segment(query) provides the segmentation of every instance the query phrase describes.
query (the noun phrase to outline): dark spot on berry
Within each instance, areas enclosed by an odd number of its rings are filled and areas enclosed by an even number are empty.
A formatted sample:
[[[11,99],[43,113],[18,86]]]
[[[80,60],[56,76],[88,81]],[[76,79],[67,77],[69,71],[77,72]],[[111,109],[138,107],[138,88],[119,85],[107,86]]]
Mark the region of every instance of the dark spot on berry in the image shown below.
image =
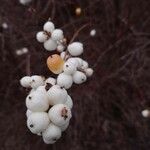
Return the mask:
[[[30,95],[29,97],[30,101],[32,98]]]
[[[63,85],[62,87],[61,85],[60,89],[64,89]]]
[[[48,91],[52,86],[52,84],[48,83],[46,83],[45,90]]]
[[[64,107],[61,112],[61,116],[64,118],[65,121],[68,117],[68,114],[67,116],[68,110]]]
[[[34,78],[33,80],[32,78],[32,82],[35,82]]]
[[[35,126],[32,124],[29,126],[32,128]]]
[[[55,138],[51,139],[54,141],[57,141],[57,139]]]
[[[66,67],[69,67],[69,65],[66,65]]]

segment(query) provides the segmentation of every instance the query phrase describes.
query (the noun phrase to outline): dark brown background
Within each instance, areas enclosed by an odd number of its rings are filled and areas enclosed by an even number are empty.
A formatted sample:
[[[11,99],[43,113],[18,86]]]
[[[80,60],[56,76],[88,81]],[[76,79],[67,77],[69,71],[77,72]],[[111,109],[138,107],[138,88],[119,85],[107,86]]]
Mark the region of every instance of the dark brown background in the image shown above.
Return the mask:
[[[150,146],[150,119],[146,119],[141,116],[141,111],[150,106],[150,22],[150,0],[35,0],[27,6],[23,6],[16,0],[0,0],[0,24],[7,22],[9,26],[7,30],[0,28],[0,85],[0,149],[5,150],[60,150],[148,150]],[[41,30],[44,23],[50,16],[57,25],[55,26],[63,29],[68,40],[70,40],[74,33],[82,26],[87,23],[91,24],[88,27],[81,31],[76,40],[79,40],[85,44],[84,58],[88,61],[95,71],[93,77],[84,84],[79,86],[74,85],[69,92],[73,98],[74,102],[73,115],[70,126],[61,139],[55,145],[48,145],[44,144],[41,138],[30,133],[26,126],[25,103],[26,92],[19,84],[19,79],[30,71],[33,74],[41,74],[47,77],[52,75],[48,70],[45,63],[47,57],[51,54],[44,50],[42,44],[38,43],[35,38],[37,31]],[[21,56],[16,56],[16,50],[23,47],[29,47],[29,53]],[[82,8],[82,13],[79,17],[75,15],[75,8],[79,6]],[[90,30],[95,28],[97,32],[96,36],[92,38],[89,35]]]

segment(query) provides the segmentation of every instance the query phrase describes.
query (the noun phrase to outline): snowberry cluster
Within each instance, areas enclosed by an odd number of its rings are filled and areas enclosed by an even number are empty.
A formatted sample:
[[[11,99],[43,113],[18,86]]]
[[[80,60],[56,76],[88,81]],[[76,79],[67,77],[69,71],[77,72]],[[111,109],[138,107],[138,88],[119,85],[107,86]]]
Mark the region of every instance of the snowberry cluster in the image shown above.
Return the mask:
[[[83,53],[83,44],[79,42],[74,42],[67,44],[66,40],[61,29],[55,29],[54,25],[50,20],[44,24],[43,30],[37,33],[36,37],[38,41],[44,43],[44,48],[49,51],[57,50],[61,54],[54,54],[48,57],[47,61],[47,65],[50,71],[54,73],[54,74],[58,74],[57,79],[50,77],[46,79],[44,77],[36,75],[32,76],[27,76],[23,77],[20,81],[21,85],[26,88],[30,88],[31,90],[29,94],[26,99],[26,103],[27,111],[26,113],[27,117],[27,125],[31,132],[35,134],[39,135],[43,137],[43,141],[47,144],[52,144],[56,142],[61,136],[62,132],[66,130],[69,124],[71,117],[72,117],[71,110],[73,106],[72,98],[68,94],[67,90],[71,87],[73,83],[80,84],[86,81],[88,77],[92,76],[93,72],[93,69],[89,68],[88,62],[78,57],[80,55]]]

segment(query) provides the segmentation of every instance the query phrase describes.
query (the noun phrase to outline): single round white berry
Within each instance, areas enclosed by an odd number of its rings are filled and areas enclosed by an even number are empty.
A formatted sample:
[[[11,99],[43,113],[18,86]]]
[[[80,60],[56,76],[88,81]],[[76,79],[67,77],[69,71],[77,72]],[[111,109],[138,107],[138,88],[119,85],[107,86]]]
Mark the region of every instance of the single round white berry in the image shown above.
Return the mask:
[[[66,90],[58,85],[55,85],[51,87],[47,92],[47,97],[48,95],[50,105],[53,105],[62,103],[62,104],[66,102],[67,101],[67,97],[68,95]]]
[[[20,84],[24,87],[29,88],[31,85],[31,80],[32,82],[31,77],[27,76],[26,76],[22,78],[21,77]]]
[[[48,127],[42,134],[44,142],[46,141],[46,144],[52,144],[56,142],[61,136],[62,132],[61,134],[61,129],[57,126],[52,123],[50,123]]]
[[[56,41],[59,41],[63,39],[64,38],[63,31],[60,29],[56,29],[52,32],[51,37],[52,39]]]
[[[26,113],[27,119],[33,112],[31,110],[27,109]]]
[[[51,77],[47,78],[45,81],[45,85],[48,83],[52,85],[55,85],[56,83],[56,79]]]
[[[48,110],[49,106],[49,103],[48,98],[46,94],[45,92],[44,94],[44,92],[40,90],[35,90],[37,91],[33,92],[27,96],[26,101],[26,105],[28,109],[34,112],[39,112]]]
[[[71,110],[73,106],[73,102],[72,99],[68,94],[67,100],[65,104],[66,105],[67,105]]]
[[[77,65],[76,62],[78,62],[74,60],[74,62],[70,61],[69,62],[70,58],[67,62],[66,61],[63,67],[63,70],[65,74],[71,75],[75,73],[77,69]]]
[[[93,69],[91,68],[87,68],[85,71],[86,76],[89,77],[93,75]]]
[[[80,84],[86,81],[87,77],[86,76],[83,72],[77,71],[76,71],[73,76],[73,79],[74,83],[79,84]]]
[[[48,126],[50,122],[50,120],[48,114],[45,112],[36,112],[32,113],[28,118],[27,121],[27,125],[31,132],[35,134],[37,134],[44,131]]]
[[[89,65],[88,66],[88,62],[83,60],[83,62],[81,68],[83,69],[87,69]]]
[[[146,117],[150,117],[150,111],[146,109],[141,112],[143,117],[148,118]]]
[[[65,125],[61,126],[60,127],[61,131],[63,132],[67,129],[69,125],[69,120]]]
[[[60,43],[57,47],[57,51],[59,52],[63,52],[65,48],[65,46],[61,44]]]
[[[19,0],[19,1],[22,5],[26,5],[32,1],[33,0]]]
[[[69,53],[73,56],[78,56],[82,54],[83,52],[83,44],[79,42],[74,42],[70,44],[67,49],[68,49]]]
[[[49,21],[45,23],[43,27],[43,30],[51,33],[53,32],[55,28],[54,24],[50,21]]]
[[[44,33],[46,32],[41,31],[37,33],[36,36],[37,41],[42,43],[46,41],[48,38],[48,36]]]
[[[56,104],[58,105],[53,105],[55,106],[51,107],[48,113],[51,121],[56,125],[58,126],[62,126],[66,124],[70,120],[72,116],[71,111],[69,107],[63,104]]]
[[[93,28],[90,32],[90,36],[92,36],[92,37],[96,35],[96,30],[94,29]]]
[[[58,75],[57,80],[57,84],[62,87],[66,89],[68,89],[72,86],[73,80],[72,81],[72,76],[65,73],[62,73]]]
[[[44,48],[49,51],[52,51],[56,49],[57,48],[57,44],[56,41],[55,41],[50,38],[51,39],[49,39],[45,42],[44,43]]]
[[[31,87],[35,89],[39,87],[40,86],[44,85],[44,80],[46,79],[42,76],[37,75],[33,75],[32,77],[31,75]]]

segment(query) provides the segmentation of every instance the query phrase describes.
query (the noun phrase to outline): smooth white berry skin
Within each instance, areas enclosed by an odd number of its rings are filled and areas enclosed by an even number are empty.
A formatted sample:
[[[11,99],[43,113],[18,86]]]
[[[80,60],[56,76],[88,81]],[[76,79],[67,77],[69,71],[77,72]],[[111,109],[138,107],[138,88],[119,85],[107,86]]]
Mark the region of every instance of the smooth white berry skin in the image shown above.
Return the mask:
[[[51,37],[52,39],[56,41],[59,41],[63,39],[64,38],[63,31],[60,29],[56,29],[52,32]]]
[[[51,107],[48,113],[49,115],[49,117],[52,122],[53,123],[58,126],[62,126],[66,124],[70,120],[72,116],[71,111],[69,107],[63,104],[56,104],[58,105],[53,105],[55,106]],[[67,110],[66,114],[66,118],[62,113],[64,109]]]
[[[43,27],[43,30],[51,33],[53,32],[55,28],[54,24],[50,21],[49,21],[45,23]]]
[[[65,48],[66,47],[61,44],[60,43],[57,47],[57,51],[59,52],[63,52]]]
[[[73,106],[73,102],[72,99],[68,94],[67,100],[65,104],[67,106],[68,106],[71,110]]]
[[[48,127],[42,134],[43,139],[46,144],[53,144],[54,143],[61,137],[62,133],[60,128],[52,123],[50,123]]]
[[[31,75],[31,83],[30,83],[32,88],[36,89],[37,88],[40,86],[44,85],[44,82],[45,78],[41,76],[37,75],[33,75],[32,77]]]
[[[61,52],[60,56],[64,61],[65,55],[66,57],[66,52]]]
[[[147,110],[144,110],[141,112],[143,117],[145,117],[146,118],[150,116],[150,111],[146,109]]]
[[[60,127],[61,131],[64,132],[68,127],[70,122],[67,122],[65,125],[61,126]]]
[[[81,68],[83,65],[83,59],[79,58],[80,57],[75,57],[75,58],[78,62],[78,68]]]
[[[42,31],[41,31],[37,33],[36,36],[37,41],[41,43],[45,42],[48,38],[48,36]]]
[[[56,79],[51,77],[50,77],[49,78],[45,80],[45,85],[48,83],[52,85],[55,85],[56,83]]]
[[[92,36],[92,37],[96,35],[96,30],[94,29],[93,28],[90,32],[90,36]]]
[[[67,48],[69,52],[72,56],[78,56],[82,54],[83,52],[83,44],[79,42],[74,42],[70,44],[69,44],[68,48]]]
[[[31,110],[27,109],[26,113],[27,119],[33,112]]]
[[[83,61],[82,63],[82,67],[80,68],[84,69],[87,69],[88,67],[89,66],[87,61]]]
[[[86,75],[82,72],[78,71],[76,71],[73,76],[73,80],[75,82],[73,83],[80,84],[84,83],[87,79]]]
[[[27,125],[31,132],[35,134],[37,134],[44,131],[48,126],[50,122],[50,120],[48,114],[45,112],[36,112],[32,113],[28,118],[27,121]]]
[[[31,86],[31,81],[32,81],[31,77],[27,76],[26,76],[22,78],[21,77],[20,83],[23,87],[28,88]]]
[[[85,73],[87,77],[91,77],[92,76],[94,71],[93,70],[92,68],[87,68],[86,70],[85,68]]]
[[[71,75],[75,73],[77,69],[77,65],[76,62],[73,62],[69,60],[66,62],[65,63],[63,67],[63,70],[65,74]],[[75,60],[74,59],[74,61],[75,61]]]
[[[72,86],[73,82],[72,76],[65,73],[62,73],[58,75],[57,80],[57,84],[62,87],[66,89],[68,89]]]
[[[67,97],[68,95],[66,90],[58,85],[56,85],[52,86],[47,92],[47,94],[49,101],[50,105],[61,104],[59,103],[63,104],[67,101]]]
[[[51,39],[49,39],[45,42],[44,43],[44,48],[48,51],[53,51],[57,48],[57,44],[56,41],[55,41],[50,38]]]
[[[34,112],[40,112],[48,110],[49,106],[49,103],[48,98],[45,91],[44,93],[42,89],[42,91],[40,90],[35,90],[37,91],[33,92],[27,96],[26,101],[26,105],[28,109]]]

